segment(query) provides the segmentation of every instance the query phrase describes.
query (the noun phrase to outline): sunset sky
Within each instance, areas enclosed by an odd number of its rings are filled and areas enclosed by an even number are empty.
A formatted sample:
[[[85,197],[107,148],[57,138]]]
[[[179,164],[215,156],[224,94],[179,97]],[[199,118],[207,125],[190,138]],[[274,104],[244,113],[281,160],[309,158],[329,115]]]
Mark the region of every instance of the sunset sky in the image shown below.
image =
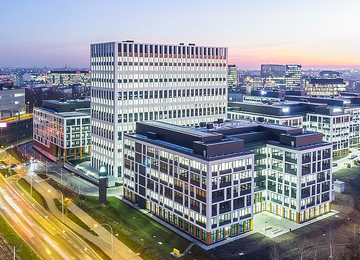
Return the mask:
[[[73,67],[89,67],[89,45],[96,42],[119,41],[130,39],[139,42],[176,44],[180,42],[211,46],[225,46],[229,48],[229,62],[237,64],[241,69],[260,69],[261,63],[276,63],[280,64],[293,63],[301,64],[306,68],[360,68],[360,0],[305,0],[301,1],[265,0],[193,0],[169,1],[133,0],[129,1],[117,0],[86,1],[78,0],[25,0],[1,1],[0,14],[1,18],[0,67],[63,67],[67,65]]]

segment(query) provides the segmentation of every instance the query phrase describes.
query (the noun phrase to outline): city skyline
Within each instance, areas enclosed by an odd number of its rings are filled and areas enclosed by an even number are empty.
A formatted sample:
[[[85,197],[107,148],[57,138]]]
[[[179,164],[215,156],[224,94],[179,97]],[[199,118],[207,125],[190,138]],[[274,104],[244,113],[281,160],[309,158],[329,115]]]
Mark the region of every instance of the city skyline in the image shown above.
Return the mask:
[[[161,0],[151,2],[139,1],[129,2],[105,1],[100,5],[95,1],[72,1],[50,2],[45,1],[29,2],[23,1],[7,2],[0,11],[3,19],[9,22],[9,26],[3,27],[3,38],[0,44],[0,67],[63,67],[67,65],[71,67],[89,67],[90,43],[109,41],[134,40],[138,42],[178,44],[180,42],[214,46],[227,46],[229,50],[229,63],[237,64],[239,69],[259,69],[261,64],[267,63],[282,64],[302,64],[304,69],[315,68],[328,68],[339,69],[360,68],[360,52],[357,47],[360,43],[360,38],[355,35],[356,27],[360,20],[356,13],[360,5],[357,1],[348,1],[345,5],[338,1],[317,1],[313,3],[306,1],[296,3],[279,0],[266,3],[255,1],[248,3],[244,1],[228,1],[224,5],[217,1],[186,1],[169,3]]]

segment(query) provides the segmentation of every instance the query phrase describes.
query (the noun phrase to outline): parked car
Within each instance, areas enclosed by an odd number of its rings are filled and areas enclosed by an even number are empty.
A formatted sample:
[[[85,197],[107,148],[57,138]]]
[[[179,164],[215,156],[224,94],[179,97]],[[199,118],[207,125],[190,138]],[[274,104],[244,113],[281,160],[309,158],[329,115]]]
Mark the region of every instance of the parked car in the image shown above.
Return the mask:
[[[357,155],[353,155],[355,154],[348,156],[348,159],[352,160],[353,159],[357,157]]]
[[[332,167],[334,167],[338,166],[338,163],[334,162],[332,163]]]
[[[15,164],[11,164],[11,168],[14,168],[18,166]]]

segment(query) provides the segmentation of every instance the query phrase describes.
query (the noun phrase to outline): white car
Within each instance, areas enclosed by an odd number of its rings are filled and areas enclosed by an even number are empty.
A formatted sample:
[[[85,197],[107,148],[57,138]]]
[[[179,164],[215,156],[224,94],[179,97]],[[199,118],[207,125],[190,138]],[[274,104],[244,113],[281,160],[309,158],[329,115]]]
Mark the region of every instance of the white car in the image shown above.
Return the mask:
[[[357,157],[357,155],[353,155],[355,154],[351,155],[347,158],[351,160]]]

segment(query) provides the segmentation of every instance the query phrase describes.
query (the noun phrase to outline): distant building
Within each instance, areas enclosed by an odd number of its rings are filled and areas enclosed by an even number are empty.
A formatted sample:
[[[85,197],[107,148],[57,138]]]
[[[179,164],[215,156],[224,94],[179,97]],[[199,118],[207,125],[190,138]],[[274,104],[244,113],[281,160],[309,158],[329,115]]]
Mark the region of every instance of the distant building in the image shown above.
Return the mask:
[[[261,67],[261,77],[264,78],[284,78],[285,76],[285,67],[284,65],[270,64],[262,64]]]
[[[25,114],[25,89],[21,88],[17,89],[10,89],[3,87],[0,84],[0,119],[2,119],[10,117],[19,116]]]
[[[277,216],[301,223],[331,211],[332,157],[332,147],[330,143],[324,142],[321,133],[304,131],[300,128],[240,120],[226,122],[219,121],[214,124],[201,124],[199,128],[184,127],[157,121],[137,122],[135,133],[124,135],[124,197],[143,208],[148,210],[171,225],[177,226],[180,232],[184,232],[205,244],[213,244],[244,233],[253,230],[253,215],[259,212],[267,211]]]
[[[53,85],[66,85],[64,86],[72,85],[76,85],[80,84],[86,86],[86,87],[90,87],[90,77],[91,71],[81,71],[77,70],[72,71],[68,70],[56,71],[58,70],[52,70],[47,76],[47,83],[49,83]]]
[[[286,88],[289,89],[300,89],[301,87],[301,80],[302,66],[300,65],[286,65],[286,73],[285,80]]]
[[[42,107],[35,107],[33,115],[33,132],[34,148],[52,160],[61,163],[62,161],[66,162],[69,157],[75,159],[79,158],[82,159],[84,153],[90,154],[90,100],[70,100],[68,101],[48,100],[43,102]]]
[[[270,64],[262,64],[261,67],[261,79],[262,77],[264,87],[274,89],[284,88],[285,86],[285,67],[284,65]]]
[[[228,87],[229,89],[233,89],[237,88],[238,84],[237,69],[237,68],[235,64],[229,64],[228,67]]]
[[[332,79],[341,78],[342,74],[342,73],[336,71],[332,71],[326,70],[325,71],[321,71],[319,74],[319,78],[324,79]]]
[[[303,88],[307,93],[307,95],[314,96],[331,96],[338,95],[342,92],[346,91],[346,85],[343,79],[341,78],[310,78],[304,80],[304,84]]]

